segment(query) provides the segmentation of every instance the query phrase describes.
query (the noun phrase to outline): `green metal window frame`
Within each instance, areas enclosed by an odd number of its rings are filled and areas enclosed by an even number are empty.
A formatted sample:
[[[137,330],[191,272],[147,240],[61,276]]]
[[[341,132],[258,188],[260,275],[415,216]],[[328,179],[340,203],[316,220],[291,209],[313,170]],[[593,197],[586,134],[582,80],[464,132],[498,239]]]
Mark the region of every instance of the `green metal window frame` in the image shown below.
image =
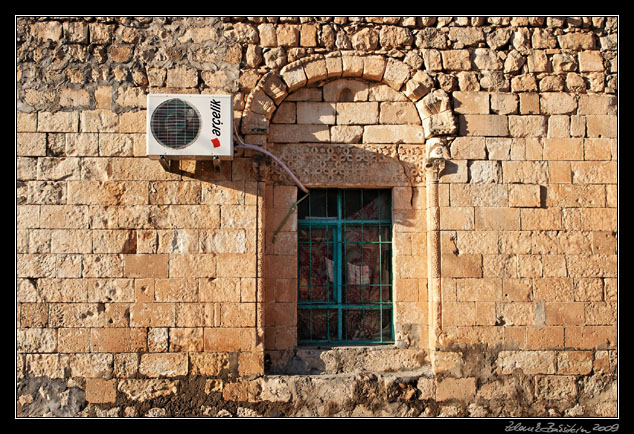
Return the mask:
[[[391,189],[311,189],[311,195],[316,191],[327,191],[326,206],[332,205],[334,193],[336,193],[336,213],[331,210],[325,212],[326,217],[316,217],[311,215],[311,197],[306,198],[304,206],[308,211],[304,218],[298,217],[298,263],[297,267],[298,345],[351,345],[390,344],[394,343],[392,256],[392,244]],[[312,262],[313,230],[326,234],[326,250],[330,246],[332,259],[327,259],[332,265],[332,285],[328,290],[328,300],[306,300],[301,297],[302,291],[312,294],[311,278],[305,286],[300,279],[300,265],[302,252],[308,249],[308,256]],[[378,263],[379,283],[371,283],[370,278],[362,282],[347,283],[345,258],[348,250],[356,247],[362,250],[366,247],[378,250]],[[383,214],[381,219],[349,219],[344,216],[344,192],[360,192],[362,205],[364,192],[380,192],[386,200],[388,212]],[[348,303],[344,298],[348,291],[349,287],[359,288],[362,295],[366,289],[380,295],[378,300]],[[359,319],[361,324],[371,323],[375,325],[378,321],[378,335],[366,336],[365,330],[350,330],[345,320],[353,317]],[[313,321],[319,317],[327,324],[326,338],[316,338],[313,334]],[[347,231],[351,228],[361,232],[361,241],[353,241],[346,239]],[[301,327],[301,321],[308,321],[308,334]],[[378,237],[365,240],[366,234],[370,232]],[[309,240],[301,238],[307,231]],[[311,274],[313,265],[309,263],[309,269]],[[365,270],[370,271],[369,265]]]

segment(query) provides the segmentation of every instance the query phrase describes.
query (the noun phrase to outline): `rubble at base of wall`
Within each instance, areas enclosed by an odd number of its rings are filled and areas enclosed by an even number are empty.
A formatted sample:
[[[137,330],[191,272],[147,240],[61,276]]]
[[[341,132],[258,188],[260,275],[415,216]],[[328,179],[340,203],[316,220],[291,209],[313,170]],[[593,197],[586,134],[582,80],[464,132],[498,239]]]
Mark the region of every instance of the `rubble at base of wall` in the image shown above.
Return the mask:
[[[20,378],[17,387],[17,417],[217,417],[277,418],[334,417],[408,418],[413,417],[571,417],[617,417],[617,380],[614,356],[610,351],[542,351],[526,352],[494,350],[472,347],[442,353],[435,374],[429,365],[417,369],[392,372],[323,373],[316,375],[261,375],[248,378],[195,376],[167,378],[86,379],[76,378],[55,379],[27,376]]]

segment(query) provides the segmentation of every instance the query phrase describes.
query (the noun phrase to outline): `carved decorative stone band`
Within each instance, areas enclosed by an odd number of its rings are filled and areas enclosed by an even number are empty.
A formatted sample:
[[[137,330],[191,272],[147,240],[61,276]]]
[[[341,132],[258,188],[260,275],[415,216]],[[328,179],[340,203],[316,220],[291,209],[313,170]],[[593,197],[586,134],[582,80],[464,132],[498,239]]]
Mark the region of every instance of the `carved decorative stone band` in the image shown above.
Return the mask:
[[[308,185],[341,186],[364,186],[387,187],[421,184],[425,183],[425,146],[419,145],[403,144],[399,145],[381,144],[327,144],[312,143],[310,144],[268,144],[267,149],[284,161],[297,177]],[[271,181],[290,182],[288,175],[276,164],[271,164],[269,174]]]

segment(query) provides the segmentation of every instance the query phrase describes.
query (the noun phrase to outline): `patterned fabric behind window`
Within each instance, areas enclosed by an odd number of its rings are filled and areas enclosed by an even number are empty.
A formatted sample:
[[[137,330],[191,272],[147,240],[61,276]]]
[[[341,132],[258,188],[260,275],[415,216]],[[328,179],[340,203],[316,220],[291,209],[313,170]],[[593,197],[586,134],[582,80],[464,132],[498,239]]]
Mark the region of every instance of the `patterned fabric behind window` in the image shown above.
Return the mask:
[[[391,211],[391,190],[333,189],[312,189],[309,197],[302,201],[298,213],[298,339],[300,344],[348,344],[393,343],[391,246],[392,236]]]

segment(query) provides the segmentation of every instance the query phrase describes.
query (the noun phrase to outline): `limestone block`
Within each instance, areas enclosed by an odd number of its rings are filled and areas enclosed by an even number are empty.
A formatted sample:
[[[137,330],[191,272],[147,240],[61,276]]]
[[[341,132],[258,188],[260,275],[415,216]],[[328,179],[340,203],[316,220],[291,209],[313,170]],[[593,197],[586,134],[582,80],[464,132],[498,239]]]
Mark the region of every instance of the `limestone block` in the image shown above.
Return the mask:
[[[592,138],[584,140],[584,160],[611,160],[616,155],[613,155],[612,150],[616,148],[615,144],[616,140],[612,138]]]
[[[159,260],[161,271],[157,273],[157,277],[166,277],[169,275],[170,278],[185,277],[192,277],[207,278],[216,276],[216,266],[217,258],[211,254],[171,254],[169,260],[169,270],[167,274],[163,270],[161,260]]]
[[[574,183],[583,184],[615,184],[617,181],[617,164],[613,161],[571,161],[571,167]]]
[[[114,355],[113,368],[113,373],[116,378],[130,378],[135,376],[138,370],[138,355],[135,353],[119,353]]]
[[[485,48],[475,48],[473,55],[473,63],[476,69],[484,71],[499,71],[503,69],[503,63],[498,56],[497,51]]]
[[[443,68],[443,59],[440,51],[435,49],[423,49],[422,51],[423,59],[424,57],[425,68],[430,71],[441,71]]]
[[[241,120],[241,132],[244,134],[262,134],[268,132],[268,121],[265,115],[257,114],[252,112],[248,112]]]
[[[297,102],[297,124],[334,124],[335,122],[336,114],[341,115],[340,113],[336,113],[334,103],[308,102]],[[336,106],[339,107],[341,103]]]
[[[166,327],[175,325],[175,303],[138,302],[130,306],[130,325],[134,327]]]
[[[552,65],[546,53],[546,50],[533,50],[527,57],[527,64],[529,72],[536,73],[551,72],[552,68]]]
[[[436,400],[440,402],[455,399],[465,401],[467,402],[475,396],[476,388],[476,378],[446,378],[436,383]]]
[[[310,124],[299,125],[273,124],[269,128],[269,140],[276,143],[326,142],[330,140],[329,130],[328,125]]]
[[[410,30],[409,29],[395,26],[382,26],[379,35],[379,39],[381,47],[388,50],[394,48],[402,48],[410,46],[413,43],[414,39]]]
[[[541,203],[541,199],[540,186],[535,184],[513,184],[509,186],[509,207],[539,207]]]
[[[530,92],[532,93],[524,93],[520,94],[520,113],[525,114],[540,114],[540,95],[537,93]]]
[[[305,47],[313,47],[317,46],[317,42],[318,26],[314,24],[302,24],[300,28],[300,46]]]
[[[616,138],[618,130],[618,117],[614,115],[586,115],[587,137],[599,137]]]
[[[556,374],[556,352],[552,351],[503,351],[499,353],[496,364],[502,375],[511,374],[516,369],[520,369],[526,374]]]
[[[398,142],[411,143],[423,143],[423,129],[421,126],[413,125],[370,125],[364,127],[363,142],[366,143],[394,143]]]
[[[168,255],[144,255],[124,255],[124,265],[125,275],[128,277],[168,277]]]
[[[522,74],[517,76],[516,76],[511,79],[511,90],[514,92],[534,92],[538,90],[536,78],[531,74]]]
[[[168,69],[167,74],[166,80],[166,84],[168,87],[183,88],[192,88],[198,86],[198,70],[184,66],[176,66],[176,67]]]
[[[247,108],[254,113],[259,114],[264,116],[267,120],[271,118],[276,108],[274,101],[267,95],[263,89],[258,89],[253,91],[249,96],[247,100]]]
[[[539,328],[529,327],[527,328],[526,339],[526,348],[530,350],[549,350],[562,349],[564,346],[564,327],[560,326],[545,326],[540,323]]]
[[[23,329],[18,329],[16,338],[17,346],[17,351],[20,353],[47,353],[54,352],[57,347],[57,336],[54,329],[44,328],[27,328]]]
[[[350,125],[354,124],[363,125],[374,124],[378,123],[379,117],[379,102],[359,102],[347,103],[341,102],[336,104],[337,116],[337,125]]]
[[[305,75],[307,80],[306,84],[308,85],[327,78],[328,76],[328,72],[324,58],[321,56],[316,56],[315,58],[311,58],[308,60],[303,60],[304,68]]]
[[[499,167],[498,162],[494,161],[473,161],[468,164],[471,182],[476,184],[483,183],[497,183],[499,180]]]
[[[294,62],[283,67],[281,71],[281,75],[288,88],[288,92],[291,92],[305,85],[307,81],[306,75],[304,71],[304,68],[301,62]]]
[[[94,328],[90,330],[90,352],[117,353],[124,352],[128,353],[147,350],[147,332],[145,328]]]
[[[277,34],[275,29],[275,25],[271,23],[263,23],[257,26],[259,42],[262,47],[277,47]]]
[[[383,76],[383,81],[391,87],[396,90],[400,90],[403,85],[410,77],[411,70],[409,66],[403,62],[390,58],[387,62]]]
[[[420,120],[419,116],[414,104],[403,102],[385,102],[380,104],[380,111],[379,122],[382,124],[418,124]]]
[[[482,260],[482,255],[476,254],[463,254],[457,255],[453,254],[443,254],[441,261],[441,275],[447,277],[483,277]]]
[[[433,87],[433,80],[426,72],[418,70],[410,80],[406,83],[404,92],[407,97],[414,101],[418,100],[429,93]]]
[[[584,157],[583,152],[583,139],[579,138],[546,138],[542,140],[544,144],[543,151],[543,158],[546,160],[583,160]]]
[[[169,352],[190,352],[195,353],[203,351],[203,328],[191,328],[170,328],[169,333]]]
[[[250,303],[240,302],[238,303],[223,303],[220,307],[220,326],[225,327],[255,327],[256,316],[255,303]]]
[[[451,144],[450,148],[451,158],[453,159],[476,160],[474,159],[484,160],[486,157],[485,137],[456,137]]]
[[[96,353],[92,354],[71,354],[69,357],[69,364],[72,377],[97,378],[102,378],[106,379],[112,377],[113,365],[113,355],[105,353]]]
[[[277,74],[272,72],[266,74],[261,81],[262,90],[273,100],[276,105],[279,105],[282,100],[288,95],[287,87],[282,78]]]
[[[523,208],[521,211],[521,226],[522,230],[562,230],[562,214],[561,209],[557,208],[539,209],[533,209]]]
[[[475,136],[505,136],[509,135],[509,125],[508,116],[502,115],[468,114],[470,115],[457,115],[460,135]]]
[[[197,353],[193,353],[189,354],[191,366],[190,370],[192,375],[196,375],[215,376],[219,375],[222,370],[229,368],[229,358],[227,353],[213,352],[201,352]]]
[[[557,354],[558,359],[557,364],[559,374],[568,375],[586,375],[592,372],[594,355],[589,351],[562,351]]]
[[[204,328],[204,350],[214,352],[224,352],[247,351],[255,345],[255,340],[249,340],[255,337],[254,334],[254,330],[243,328]]]
[[[453,92],[452,95],[454,109],[455,113],[468,114],[489,114],[489,93],[485,92]]]
[[[141,360],[139,366],[139,372],[143,375],[153,378],[164,377],[171,377],[188,374],[188,358],[186,354],[174,353],[147,353],[141,355]]]
[[[509,53],[504,61],[503,67],[504,73],[518,73],[524,65],[526,63],[526,59],[523,54],[516,50],[514,50]]]
[[[86,379],[86,387],[85,394],[87,402],[96,404],[113,403],[116,399],[116,379],[108,380],[96,378]]]
[[[80,179],[80,159],[73,157],[64,158],[50,157],[40,157],[37,162],[38,163],[37,168],[38,178],[42,180],[67,180],[71,181]]]
[[[540,95],[541,114],[574,114],[577,109],[577,101],[573,95],[566,93],[544,93]]]
[[[365,51],[374,50],[378,47],[379,41],[379,32],[372,28],[363,28],[354,33],[351,38],[352,47],[356,50],[361,51]]]
[[[613,115],[617,114],[617,98],[613,95],[579,95],[579,115]]]
[[[530,115],[522,116],[508,115],[508,133],[513,137],[541,137],[546,135],[546,117],[542,116]]]
[[[63,27],[61,22],[55,21],[46,21],[44,22],[38,22],[36,25],[36,34],[39,39],[45,40],[58,41],[62,36]]]
[[[490,98],[491,106],[491,112],[503,115],[512,114],[516,114],[518,107],[518,96],[514,94],[510,93],[492,93]]]
[[[134,401],[141,402],[160,397],[176,394],[178,389],[178,381],[165,379],[127,379],[125,380],[119,380],[117,384],[117,390],[125,395],[130,399]]]
[[[369,91],[368,84],[360,80],[348,79],[341,79],[326,83],[323,87],[323,100],[327,102],[339,102],[362,101],[368,101],[368,95]]]
[[[474,213],[472,207],[440,207],[440,230],[474,230]]]
[[[449,39],[453,41],[457,41],[465,46],[477,46],[479,42],[484,42],[484,34],[482,29],[473,27],[450,27],[449,32]]]
[[[385,59],[381,56],[369,56],[363,58],[364,67],[363,71],[362,78],[369,80],[380,81],[382,78],[386,68],[386,63]]]
[[[476,230],[520,230],[520,210],[512,208],[495,208],[484,207],[475,209],[475,214]]]
[[[343,54],[341,58],[343,70],[342,77],[361,77],[363,74],[364,62],[363,57],[355,55]]]
[[[330,132],[331,142],[336,143],[360,143],[362,138],[363,132],[363,126],[359,125],[347,125],[341,126],[337,125],[331,127]]]
[[[548,129],[547,136],[550,138],[565,138],[571,136],[571,117],[566,115],[551,115],[548,119]],[[585,135],[585,132],[581,135]]]
[[[445,50],[441,51],[443,69],[451,71],[462,71],[471,69],[471,61],[470,54],[468,50]]]
[[[590,50],[595,49],[596,44],[594,36],[591,34],[579,32],[572,32],[557,36],[557,39],[560,47],[565,50],[571,50],[575,51],[582,50]]]
[[[40,132],[78,132],[79,124],[79,118],[80,116],[78,112],[65,112],[61,111],[53,113],[41,111],[37,115],[37,130]]]
[[[566,400],[571,401],[575,400],[578,394],[576,382],[576,376],[549,375],[545,376],[540,375],[535,377],[535,394],[538,399],[557,400]]]

